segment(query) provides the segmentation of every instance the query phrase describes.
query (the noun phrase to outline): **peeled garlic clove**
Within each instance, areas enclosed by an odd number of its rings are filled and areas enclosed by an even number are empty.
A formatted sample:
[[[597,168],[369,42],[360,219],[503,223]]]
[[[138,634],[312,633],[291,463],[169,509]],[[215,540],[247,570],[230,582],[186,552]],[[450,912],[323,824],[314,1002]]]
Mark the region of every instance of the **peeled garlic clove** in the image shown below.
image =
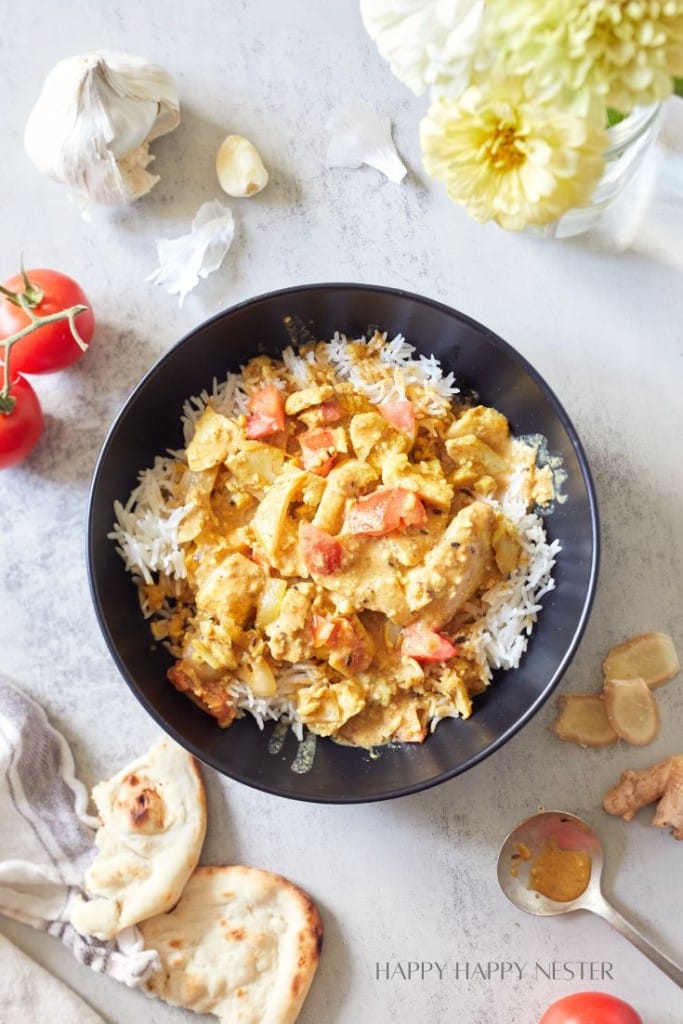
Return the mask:
[[[269,175],[256,148],[249,140],[239,135],[231,134],[225,138],[218,150],[216,158],[216,172],[220,186],[231,197],[245,197],[259,193],[268,183]]]
[[[164,69],[141,58],[107,51],[98,51],[61,60],[47,76],[40,96],[28,119],[23,140],[27,154],[40,171],[72,188],[82,199],[109,204],[130,202],[149,192],[159,179],[145,170],[153,158],[149,151],[149,143],[178,126],[180,118],[178,94],[172,79]]]

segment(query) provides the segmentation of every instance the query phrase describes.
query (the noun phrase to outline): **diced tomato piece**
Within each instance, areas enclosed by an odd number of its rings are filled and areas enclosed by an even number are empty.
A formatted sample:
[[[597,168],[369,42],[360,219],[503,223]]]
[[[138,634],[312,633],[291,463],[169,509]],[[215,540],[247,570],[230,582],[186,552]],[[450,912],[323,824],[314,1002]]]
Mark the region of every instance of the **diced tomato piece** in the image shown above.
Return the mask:
[[[331,666],[346,674],[351,674],[358,671],[365,671],[371,664],[374,654],[374,646],[357,620],[343,617],[329,617],[313,615],[313,646],[326,648],[329,652],[329,661]]]
[[[337,455],[335,437],[331,430],[325,429],[309,430],[297,436],[302,450],[302,459],[304,468],[320,476],[326,476],[336,461]]]
[[[416,623],[406,627],[403,631],[401,648],[401,652],[404,656],[411,657],[420,662],[439,662],[448,660],[457,654],[457,648],[443,635],[420,623]]]
[[[413,406],[411,400],[405,399],[403,400],[385,401],[378,406],[378,410],[387,421],[393,426],[400,430],[404,430],[415,438],[416,430],[416,420]]]
[[[340,403],[335,397],[322,402],[320,406],[323,422],[328,423],[336,422],[341,418],[342,412],[342,408]]]
[[[343,553],[342,545],[335,538],[311,524],[302,522],[299,526],[299,545],[304,563],[311,574],[324,575],[329,575],[335,572],[341,564]]]
[[[381,536],[400,529],[404,529],[410,526],[424,526],[427,521],[426,510],[419,496],[414,492],[401,488],[393,488],[376,491],[357,500],[350,511],[349,524],[350,532],[357,535]]]
[[[268,385],[254,393],[250,398],[247,406],[251,414],[248,418],[246,432],[248,439],[256,440],[276,433],[285,429],[285,408],[283,395],[275,385]]]

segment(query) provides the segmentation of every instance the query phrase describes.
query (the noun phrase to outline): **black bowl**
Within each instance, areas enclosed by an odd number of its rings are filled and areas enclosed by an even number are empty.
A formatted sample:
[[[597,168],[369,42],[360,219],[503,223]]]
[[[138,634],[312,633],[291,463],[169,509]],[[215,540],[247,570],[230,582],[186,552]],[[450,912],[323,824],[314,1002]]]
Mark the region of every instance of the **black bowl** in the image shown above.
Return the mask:
[[[324,284],[290,288],[261,296],[223,312],[195,329],[158,361],[137,386],[119,414],[103,446],[92,482],[88,527],[88,561],[91,590],[99,621],[113,658],[131,690],[162,728],[200,759],[235,780],[281,796],[320,802],[347,803],[379,800],[419,791],[462,773],[499,748],[529,720],[549,696],[572,659],[587,621],[597,579],[599,540],[596,498],[584,452],[566,412],[537,372],[512,347],[475,321],[437,302],[394,289],[350,284]],[[139,470],[153,463],[155,455],[183,446],[180,416],[183,401],[261,352],[276,354],[297,335],[299,340],[328,339],[337,329],[355,338],[376,325],[391,335],[400,332],[422,352],[435,355],[463,388],[476,390],[482,402],[496,407],[507,416],[515,434],[544,434],[551,452],[563,460],[565,499],[545,521],[550,538],[559,540],[563,549],[554,570],[556,589],[545,597],[543,610],[519,669],[497,672],[488,691],[475,699],[475,711],[468,721],[446,719],[422,745],[390,745],[372,753],[319,739],[310,770],[300,771],[299,745],[290,731],[280,749],[271,723],[262,732],[249,715],[224,731],[166,681],[169,654],[151,643],[148,623],[141,616],[134,587],[110,538],[114,499],[125,500],[135,485]]]

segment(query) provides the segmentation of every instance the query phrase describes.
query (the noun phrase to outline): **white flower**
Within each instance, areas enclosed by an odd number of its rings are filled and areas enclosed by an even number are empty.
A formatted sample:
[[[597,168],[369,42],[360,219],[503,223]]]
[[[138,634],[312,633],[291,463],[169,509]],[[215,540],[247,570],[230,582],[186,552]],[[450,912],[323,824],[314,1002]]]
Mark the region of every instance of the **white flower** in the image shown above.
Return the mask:
[[[360,0],[360,11],[366,29],[378,48],[380,55],[387,60],[395,76],[418,95],[430,87],[435,94],[458,94],[466,85],[479,35],[484,9],[484,0]]]

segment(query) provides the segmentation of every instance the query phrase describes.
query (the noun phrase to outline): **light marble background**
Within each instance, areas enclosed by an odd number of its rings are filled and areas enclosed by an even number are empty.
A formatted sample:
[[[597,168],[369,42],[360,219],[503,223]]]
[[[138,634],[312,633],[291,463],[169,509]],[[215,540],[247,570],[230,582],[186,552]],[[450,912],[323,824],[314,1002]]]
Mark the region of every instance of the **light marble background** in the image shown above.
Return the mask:
[[[80,776],[89,785],[110,774],[154,740],[156,728],[123,685],[108,655],[91,607],[83,555],[87,488],[98,451],[115,413],[142,373],[186,331],[224,307],[274,288],[315,281],[353,280],[399,286],[447,302],[494,329],[531,360],[563,401],[585,444],[595,477],[602,515],[602,571],[592,618],[561,691],[597,689],[601,661],[610,644],[649,628],[670,631],[683,653],[681,400],[683,337],[683,104],[669,103],[661,142],[650,166],[656,188],[627,252],[614,252],[614,234],[561,243],[524,238],[472,222],[421,170],[416,127],[427,103],[406,91],[377,57],[351,0],[288,0],[92,3],[39,0],[4,17],[0,38],[2,274],[14,274],[22,252],[27,264],[60,267],[83,283],[99,318],[98,332],[89,354],[73,370],[36,381],[47,419],[44,438],[30,461],[0,477],[1,667],[42,703],[73,748]],[[331,807],[284,801],[234,784],[206,769],[210,819],[204,861],[248,863],[284,873],[310,891],[321,908],[327,930],[324,956],[300,1022],[535,1022],[546,1005],[569,991],[601,987],[634,1003],[648,1024],[681,1024],[681,995],[674,985],[601,921],[583,913],[551,921],[522,916],[505,901],[495,882],[496,851],[509,828],[541,805],[572,810],[595,824],[607,845],[605,893],[671,956],[683,961],[683,918],[680,912],[683,845],[649,826],[648,811],[628,826],[600,811],[601,796],[625,767],[641,767],[682,749],[683,698],[680,678],[659,691],[662,731],[651,747],[591,751],[560,743],[549,732],[554,699],[507,746],[464,776],[420,795],[376,805]],[[182,127],[153,146],[161,184],[134,208],[83,218],[58,185],[37,175],[22,151],[22,131],[45,75],[59,58],[105,46],[143,55],[166,66],[178,82],[183,108]],[[201,202],[221,196],[212,168],[216,147],[228,131],[246,134],[259,147],[272,175],[268,190],[247,201],[232,201],[237,238],[221,270],[191,293],[184,305],[144,280],[155,267],[155,238],[183,234]],[[326,121],[333,108],[358,94],[392,117],[396,142],[411,172],[400,186],[370,170],[326,170]],[[191,1017],[81,968],[57,942],[1,918],[0,930],[76,990],[110,1022],[163,1024]],[[613,963],[613,981],[548,980],[534,973],[535,962],[595,961]],[[376,980],[376,963],[449,962],[442,981],[435,969],[423,980]],[[522,978],[462,980],[455,966],[505,960],[527,964]]]

